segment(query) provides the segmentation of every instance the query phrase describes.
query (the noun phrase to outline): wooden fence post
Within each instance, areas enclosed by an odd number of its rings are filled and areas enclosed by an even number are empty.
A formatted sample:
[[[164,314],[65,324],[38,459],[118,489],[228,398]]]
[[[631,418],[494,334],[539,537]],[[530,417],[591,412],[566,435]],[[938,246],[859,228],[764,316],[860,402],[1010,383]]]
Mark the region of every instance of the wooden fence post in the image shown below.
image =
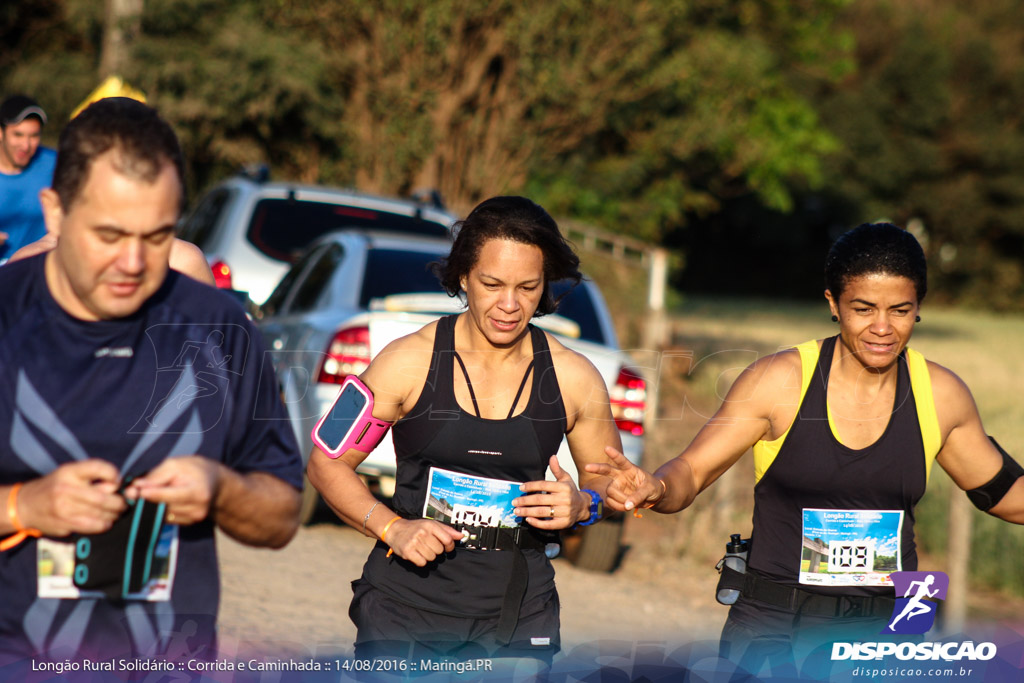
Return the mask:
[[[967,498],[956,485],[950,486],[947,560],[949,580],[949,589],[945,603],[945,618],[943,622],[943,631],[948,634],[962,632],[967,618],[967,597],[969,588],[969,565],[972,524],[972,507]]]

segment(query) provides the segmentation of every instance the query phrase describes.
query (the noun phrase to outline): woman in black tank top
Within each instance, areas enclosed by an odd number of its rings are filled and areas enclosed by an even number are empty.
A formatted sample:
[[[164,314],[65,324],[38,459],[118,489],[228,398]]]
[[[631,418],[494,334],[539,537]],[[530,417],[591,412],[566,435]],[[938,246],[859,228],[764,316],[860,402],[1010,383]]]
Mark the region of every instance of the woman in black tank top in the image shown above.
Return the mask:
[[[558,601],[554,586],[554,571],[544,551],[557,542],[557,530],[599,521],[608,478],[584,472],[585,464],[607,462],[606,447],[621,448],[600,373],[587,361],[530,323],[531,318],[556,311],[549,282],[568,278],[579,282],[578,260],[545,210],[521,197],[499,197],[483,202],[460,224],[451,253],[436,269],[449,294],[465,296],[466,312],[444,318],[386,347],[361,377],[375,395],[374,417],[392,423],[398,476],[390,510],[376,500],[354,472],[366,454],[352,449],[333,461],[315,447],[308,465],[309,479],[344,521],[378,539],[356,583],[350,614],[357,627],[356,656],[528,656],[547,661],[559,649]],[[510,481],[511,511],[471,503],[486,480]],[[581,476],[581,491],[554,457],[565,435]],[[544,481],[548,466],[556,480]]]
[[[747,673],[757,675],[766,663],[775,675],[795,675],[795,666],[808,673],[806,654],[828,652],[830,642],[877,641],[926,631],[931,622],[925,619],[893,629],[906,615],[896,609],[894,586],[912,578],[899,574],[917,569],[913,530],[915,504],[923,496],[931,463],[935,461],[989,513],[1016,524],[1024,523],[1024,481],[1019,481],[1020,470],[986,436],[969,390],[953,373],[907,348],[928,285],[924,252],[912,235],[890,224],[864,224],[842,235],[831,248],[826,264],[826,297],[839,334],[823,341],[812,341],[755,361],[734,383],[720,409],[683,453],[651,475],[615,455],[611,465],[590,465],[587,470],[615,477],[608,489],[609,507],[626,510],[639,506],[670,514],[688,507],[698,494],[753,447],[756,479],[753,530],[744,574],[725,568],[719,587],[733,602],[722,636],[724,656],[733,656]]]

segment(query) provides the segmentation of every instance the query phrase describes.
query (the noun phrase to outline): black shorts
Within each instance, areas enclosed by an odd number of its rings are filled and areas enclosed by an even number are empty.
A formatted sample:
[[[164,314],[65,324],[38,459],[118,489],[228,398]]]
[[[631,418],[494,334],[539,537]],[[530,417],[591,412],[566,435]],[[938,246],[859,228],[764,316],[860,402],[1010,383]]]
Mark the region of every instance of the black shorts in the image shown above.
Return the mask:
[[[467,660],[476,658],[529,657],[548,663],[560,649],[560,607],[557,592],[553,590],[544,600],[524,604],[509,646],[495,640],[499,617],[461,617],[437,613],[410,606],[392,598],[363,579],[352,582],[354,596],[348,614],[357,628],[355,651],[356,659],[391,657],[417,660],[423,658],[441,658]]]
[[[880,633],[887,626],[887,619],[879,617],[840,617],[808,616],[741,596],[732,606],[721,634],[720,656],[736,663],[742,671],[756,675],[767,667],[775,677],[795,677],[799,670],[805,675],[813,670],[830,666],[832,642],[878,641],[889,640]],[[819,680],[828,680],[827,675]]]

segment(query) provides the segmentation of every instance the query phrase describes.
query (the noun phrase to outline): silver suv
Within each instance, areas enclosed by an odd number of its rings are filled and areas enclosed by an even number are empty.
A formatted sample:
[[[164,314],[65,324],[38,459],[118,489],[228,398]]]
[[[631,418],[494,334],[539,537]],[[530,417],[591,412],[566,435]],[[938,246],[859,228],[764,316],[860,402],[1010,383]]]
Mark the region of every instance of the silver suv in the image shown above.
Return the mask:
[[[182,225],[179,237],[199,246],[206,255],[219,287],[247,292],[253,303],[262,304],[300,253],[320,236],[338,229],[359,228],[432,236],[447,237],[456,218],[435,205],[363,194],[352,190],[286,182],[264,182],[246,175],[239,175],[221,183],[204,195]]]

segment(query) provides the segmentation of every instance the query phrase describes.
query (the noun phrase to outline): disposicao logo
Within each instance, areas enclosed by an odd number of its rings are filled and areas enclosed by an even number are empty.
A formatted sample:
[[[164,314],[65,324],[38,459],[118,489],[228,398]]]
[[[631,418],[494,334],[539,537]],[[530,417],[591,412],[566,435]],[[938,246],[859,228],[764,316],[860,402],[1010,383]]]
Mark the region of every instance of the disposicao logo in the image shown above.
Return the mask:
[[[880,633],[884,635],[899,634],[924,634],[934,626],[937,606],[936,600],[945,600],[950,580],[944,572],[931,572],[893,572],[891,576],[897,597],[894,609],[887,625]],[[879,660],[885,657],[893,656],[900,660],[940,660],[947,661],[966,660],[970,661],[989,660],[997,656],[996,644],[985,642],[976,644],[971,641],[953,642],[900,642],[896,639],[888,642],[833,642],[831,660]]]
[[[931,629],[934,624],[937,607],[935,600],[945,600],[949,583],[948,576],[943,572],[908,571],[891,573],[896,596],[896,603],[888,625],[880,633],[885,634],[922,634]]]

